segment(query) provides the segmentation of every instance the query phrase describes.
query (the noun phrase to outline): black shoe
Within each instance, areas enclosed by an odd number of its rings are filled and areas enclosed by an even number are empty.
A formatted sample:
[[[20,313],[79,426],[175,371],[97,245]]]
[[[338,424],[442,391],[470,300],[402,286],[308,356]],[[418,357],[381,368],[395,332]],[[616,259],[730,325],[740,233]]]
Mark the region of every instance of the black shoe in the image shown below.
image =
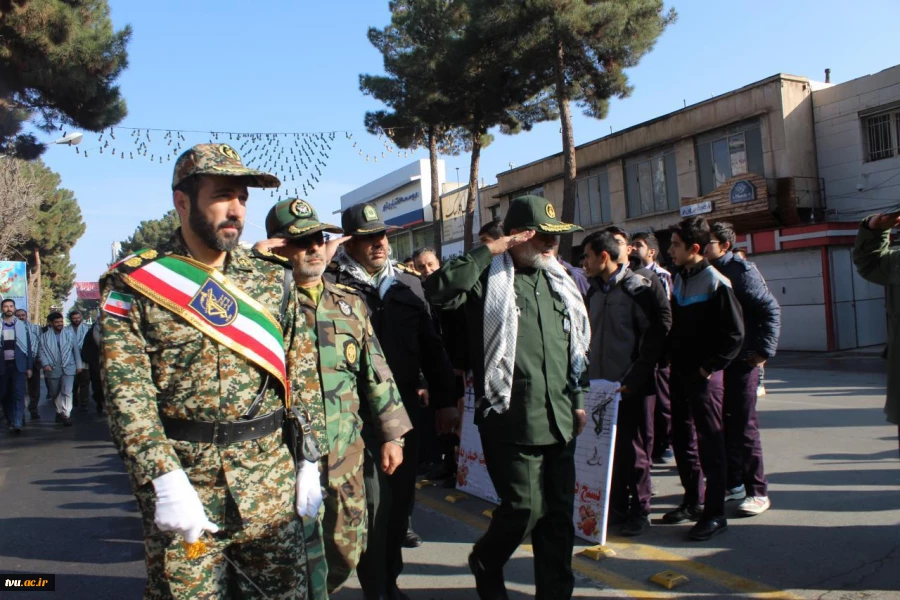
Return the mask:
[[[403,541],[403,547],[408,548],[417,548],[421,546],[423,542],[422,538],[415,532],[411,528],[407,530],[406,535]]]
[[[495,572],[491,572],[485,569],[480,561],[471,553],[468,558],[468,564],[470,569],[475,577],[477,593],[480,600],[508,600],[509,598],[505,585],[502,569]]]
[[[62,423],[63,421],[63,417],[62,413],[57,412],[56,414],[55,421],[57,423]]]
[[[717,517],[713,518],[704,518],[691,528],[689,535],[689,539],[696,541],[706,541],[717,535],[726,531],[728,527],[727,520],[723,517]]]
[[[656,454],[652,458],[653,464],[664,466],[671,466],[675,464],[675,459],[674,454],[671,448],[666,448],[665,450]]]
[[[72,421],[70,417],[64,417],[62,421],[64,427],[72,427],[73,425]]]
[[[620,535],[627,537],[633,537],[641,535],[649,531],[650,523],[648,515],[636,515],[629,518],[622,526],[620,530]]]
[[[698,521],[702,517],[703,509],[703,505],[695,505],[683,504],[676,509],[664,514],[662,519],[664,523],[671,524],[679,524],[688,521]]]
[[[14,435],[21,435],[22,433],[22,428],[20,427],[13,427],[12,431]]]
[[[31,412],[30,415],[31,419],[34,420],[40,420],[40,414],[37,412]]]

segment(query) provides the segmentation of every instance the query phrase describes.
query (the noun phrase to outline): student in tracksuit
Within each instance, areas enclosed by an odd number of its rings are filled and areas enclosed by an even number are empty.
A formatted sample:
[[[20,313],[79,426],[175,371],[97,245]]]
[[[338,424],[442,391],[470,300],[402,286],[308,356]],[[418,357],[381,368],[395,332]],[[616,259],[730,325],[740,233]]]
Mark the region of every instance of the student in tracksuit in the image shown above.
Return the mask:
[[[742,310],[728,280],[707,262],[703,254],[710,239],[710,225],[702,217],[690,217],[673,227],[669,253],[678,269],[673,284],[672,311],[673,323],[669,338],[669,357],[671,364],[671,395],[673,430],[673,443],[679,474],[685,493],[681,506],[663,516],[665,523],[697,522],[688,535],[693,540],[707,540],[728,529],[724,511],[727,466],[723,420],[723,370],[739,355],[744,337]]]

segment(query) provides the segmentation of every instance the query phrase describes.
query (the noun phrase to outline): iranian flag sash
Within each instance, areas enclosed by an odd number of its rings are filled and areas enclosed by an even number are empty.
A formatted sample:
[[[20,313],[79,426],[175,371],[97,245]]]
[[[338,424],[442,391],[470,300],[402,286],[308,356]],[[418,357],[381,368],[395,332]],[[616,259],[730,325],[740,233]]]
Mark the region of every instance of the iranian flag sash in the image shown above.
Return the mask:
[[[172,255],[158,256],[154,250],[136,255],[120,264],[119,270],[123,273],[125,282],[135,290],[166,309],[178,315],[206,335],[264,369],[279,381],[289,396],[282,328],[267,309],[225,278],[218,270],[184,256]]]

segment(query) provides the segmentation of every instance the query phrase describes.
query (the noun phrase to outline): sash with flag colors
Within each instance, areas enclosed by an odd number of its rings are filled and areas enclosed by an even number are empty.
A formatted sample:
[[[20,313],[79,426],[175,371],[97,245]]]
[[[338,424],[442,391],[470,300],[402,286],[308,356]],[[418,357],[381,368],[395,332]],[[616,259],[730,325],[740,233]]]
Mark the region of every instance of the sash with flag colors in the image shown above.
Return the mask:
[[[282,329],[267,309],[230,282],[218,270],[188,258],[175,255],[157,257],[153,254],[154,260],[147,261],[133,269],[122,268],[125,282],[134,289],[160,305],[183,318],[206,335],[256,364],[278,379],[289,396]]]

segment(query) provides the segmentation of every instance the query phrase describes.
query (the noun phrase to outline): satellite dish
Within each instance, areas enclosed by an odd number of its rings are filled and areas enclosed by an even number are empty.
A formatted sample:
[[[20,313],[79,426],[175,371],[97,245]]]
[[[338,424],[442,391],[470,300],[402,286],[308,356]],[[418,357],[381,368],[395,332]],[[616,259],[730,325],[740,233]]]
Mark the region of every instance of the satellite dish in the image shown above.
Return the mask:
[[[72,146],[80,144],[83,138],[83,134],[80,132],[72,132],[74,133],[68,134],[61,138],[51,143],[55,144],[68,145]]]

